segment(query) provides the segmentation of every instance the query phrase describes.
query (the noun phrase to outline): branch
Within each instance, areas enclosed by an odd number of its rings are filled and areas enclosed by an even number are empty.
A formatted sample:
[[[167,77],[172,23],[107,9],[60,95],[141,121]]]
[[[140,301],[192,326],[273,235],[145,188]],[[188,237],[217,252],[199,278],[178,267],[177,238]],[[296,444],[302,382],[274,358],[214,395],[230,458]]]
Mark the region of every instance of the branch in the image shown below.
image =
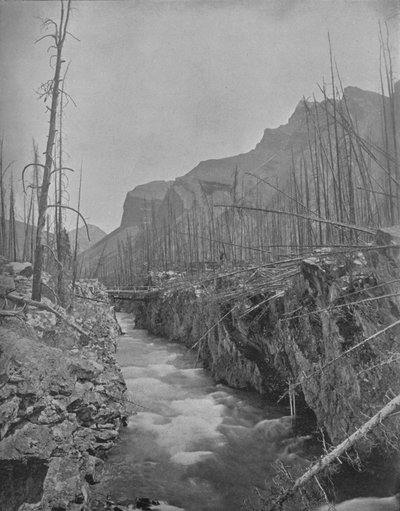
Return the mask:
[[[73,102],[74,106],[77,107],[76,103],[70,94],[69,94],[62,89],[59,89],[59,93],[63,94],[64,95]]]
[[[15,317],[20,315],[24,312],[25,306],[23,308],[17,311],[4,310],[0,310],[0,317]]]
[[[341,222],[337,221],[329,220],[319,217],[314,217],[292,212],[270,209],[259,208],[247,206],[243,206],[222,204],[218,204],[213,207],[220,207],[241,209],[257,211],[265,212],[298,217],[306,220],[333,225],[333,226],[345,228],[373,235],[376,233],[376,230],[372,230],[367,228]]]
[[[75,212],[76,214],[80,216],[80,217],[83,221],[85,225],[88,239],[90,242],[90,238],[89,229],[86,221],[82,214],[74,208],[64,205],[49,205],[46,207],[51,208],[49,207],[55,208],[59,208],[59,207],[63,208],[68,209]]]
[[[48,54],[50,50],[53,49],[57,50],[57,47],[55,45],[51,45],[47,48],[47,52]]]
[[[32,189],[38,189],[42,188],[42,185],[35,185],[31,184],[27,186],[27,189],[31,188]]]
[[[329,453],[321,458],[314,464],[310,466],[304,474],[295,481],[291,488],[288,489],[267,508],[267,511],[271,511],[279,506],[298,490],[308,482],[315,476],[326,468],[340,456],[362,438],[377,425],[378,425],[394,411],[400,404],[400,395],[398,395],[388,403],[376,413],[376,414],[342,442]]]
[[[74,172],[76,171],[72,168],[68,167],[60,167],[62,168],[57,168],[53,170],[50,174],[51,175],[59,171],[66,170],[68,170]]]
[[[280,193],[287,198],[292,201],[299,205],[310,213],[314,215],[317,213],[309,209],[303,204],[284,192],[284,191],[273,185],[266,180],[250,172],[246,172],[245,174],[253,177],[263,182]]]
[[[58,31],[58,27],[57,23],[53,20],[49,18],[48,18],[42,23],[46,26],[50,24],[54,25],[56,33],[56,35]]]
[[[15,163],[15,160],[14,160],[10,162],[7,166],[2,173],[2,177],[4,177],[6,172],[7,172],[7,171],[11,166],[11,165]]]
[[[61,42],[64,43],[67,32],[67,28],[71,9],[71,0],[68,0],[67,6],[66,9],[66,14],[65,19],[63,25],[64,11],[64,5],[62,1],[62,10],[60,26],[61,26],[60,35]]]
[[[76,41],[81,42],[80,39],[79,39],[71,33],[68,31],[66,31],[66,34],[70,35],[70,36],[76,40]]]
[[[57,59],[57,55],[55,54],[54,54],[50,56],[49,59],[49,66],[51,69],[55,69],[54,68],[52,64],[52,60],[53,58],[56,59]]]
[[[347,350],[343,352],[335,358],[329,361],[323,366],[321,368],[318,372],[322,372],[326,368],[340,359],[346,355],[354,351],[368,342],[378,337],[384,333],[400,324],[400,320],[397,320],[386,327],[382,329],[365,339],[361,341]],[[301,383],[304,381],[303,379]]]
[[[25,194],[26,192],[24,178],[25,172],[30,166],[34,166],[34,167],[38,166],[43,168],[44,169],[46,168],[44,164],[36,163],[31,163],[27,165],[26,165],[22,171],[22,176],[23,190]]]
[[[50,37],[54,39],[57,45],[57,39],[55,35],[53,34],[46,34],[35,41],[35,44],[48,37]]]
[[[55,252],[53,250],[50,246],[46,245],[43,245],[43,247],[47,248],[53,256],[53,257],[58,265],[59,265],[60,269],[63,269],[63,265],[62,264],[56,256]]]
[[[68,325],[80,333],[80,334],[90,338],[90,334],[75,324],[75,322],[66,318],[59,312],[52,307],[44,303],[25,298],[21,296],[13,295],[15,294],[11,293],[7,295],[7,299],[8,299],[15,303],[35,307],[41,310],[44,310],[53,313],[57,317],[63,321]]]

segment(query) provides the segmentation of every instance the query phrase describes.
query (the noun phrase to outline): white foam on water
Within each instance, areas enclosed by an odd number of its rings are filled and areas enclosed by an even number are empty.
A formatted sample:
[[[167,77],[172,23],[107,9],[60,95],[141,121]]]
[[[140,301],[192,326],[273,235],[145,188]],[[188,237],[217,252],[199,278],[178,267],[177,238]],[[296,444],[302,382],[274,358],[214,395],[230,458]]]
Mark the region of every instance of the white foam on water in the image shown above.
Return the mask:
[[[153,506],[152,505],[151,510],[158,511],[186,511],[182,508],[180,508],[161,501],[159,504],[160,505]]]
[[[215,457],[215,453],[211,451],[190,451],[188,452],[180,452],[172,456],[171,459],[172,462],[186,466],[193,465],[211,457]]]
[[[218,402],[221,400],[226,399],[229,395],[227,392],[223,391],[216,391],[211,393],[208,395]]]
[[[200,378],[204,378],[204,370],[201,368],[189,368],[185,369],[181,369],[181,373],[185,376],[192,379],[202,377]]]
[[[156,374],[160,377],[166,376],[172,373],[176,373],[176,368],[170,364],[152,364],[147,367],[147,370],[152,372]]]
[[[239,425],[234,425],[222,423],[219,427],[219,431],[225,435],[228,439],[236,441],[242,441],[249,438],[253,435],[252,428],[247,427]]]
[[[141,402],[149,398],[152,399],[169,398],[175,391],[174,387],[170,385],[159,380],[159,379],[146,376],[147,377],[135,378],[125,378],[127,385],[129,391],[135,395],[140,396]]]
[[[138,366],[127,366],[122,369],[123,375],[125,379],[133,379],[146,377],[148,373],[147,368]]]
[[[165,359],[164,358],[165,362],[170,362],[175,360],[181,356],[180,354],[176,353],[173,353],[169,354]]]
[[[208,396],[203,398],[189,398],[171,401],[171,408],[181,415],[185,415],[196,416],[208,419],[212,422],[217,421],[218,424],[222,422],[222,417],[224,409],[224,406],[219,404],[215,404],[214,400]]]
[[[189,451],[201,441],[207,441],[207,444],[222,444],[224,441],[224,436],[216,429],[221,422],[221,419],[215,418],[211,421],[207,419],[196,416],[181,415],[173,418],[169,424],[154,427],[158,434],[157,444],[172,455],[174,455],[182,451]]]

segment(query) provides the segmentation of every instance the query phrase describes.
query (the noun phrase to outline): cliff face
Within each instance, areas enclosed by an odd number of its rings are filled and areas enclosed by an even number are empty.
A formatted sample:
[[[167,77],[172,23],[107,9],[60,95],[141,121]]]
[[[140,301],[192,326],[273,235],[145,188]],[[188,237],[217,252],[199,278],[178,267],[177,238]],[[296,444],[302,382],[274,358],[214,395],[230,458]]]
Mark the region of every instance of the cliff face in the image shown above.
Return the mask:
[[[395,394],[400,393],[400,372],[398,359],[395,355],[399,349],[399,326],[389,329],[369,342],[364,340],[398,320],[400,302],[396,296],[399,291],[397,263],[380,252],[373,250],[346,256],[323,256],[306,259],[298,267],[298,274],[290,278],[277,289],[269,290],[267,285],[260,292],[246,291],[246,277],[241,278],[218,277],[213,285],[196,290],[184,291],[172,288],[149,300],[137,314],[139,325],[155,333],[186,344],[199,353],[199,357],[217,380],[239,388],[249,387],[275,398],[291,395],[299,409],[305,406],[313,411],[319,426],[323,427],[333,444],[340,442],[379,410],[385,404],[388,387]],[[376,442],[383,444],[399,432],[400,422],[395,415],[386,425],[386,429],[374,432]],[[220,300],[221,293],[233,298]]]
[[[267,128],[260,141],[252,151],[226,158],[203,161],[184,176],[177,178],[169,189],[159,211],[160,217],[164,217],[168,210],[174,209],[177,221],[184,211],[196,206],[205,209],[210,204],[231,203],[235,200],[244,198],[247,203],[254,204],[256,200],[260,203],[266,204],[278,193],[272,188],[263,187],[261,198],[259,183],[257,177],[267,180],[276,186],[283,188],[289,176],[293,160],[298,159],[308,146],[307,109],[311,111],[316,109],[321,122],[323,134],[327,132],[326,108],[331,109],[331,105],[325,102],[317,104],[300,102],[286,124],[274,129]],[[381,125],[379,121],[381,113],[382,97],[376,93],[362,90],[356,87],[347,87],[344,91],[344,98],[341,102],[342,108],[348,110],[353,121],[357,126],[359,135],[376,141],[380,140]]]
[[[87,249],[80,255],[81,275],[96,278],[102,275],[115,265],[121,247],[130,246],[136,238],[140,231],[142,224],[149,221],[152,216],[157,214],[161,203],[167,192],[170,186],[170,182],[162,181],[154,181],[144,185],[140,185],[128,193],[125,200],[123,210],[123,214],[120,227],[115,230]]]
[[[292,172],[301,172],[301,161],[309,157],[309,134],[314,128],[313,124],[318,120],[318,134],[322,139],[333,138],[333,103],[328,99],[320,103],[300,101],[294,112],[286,124],[273,129],[266,129],[259,143],[249,152],[225,158],[203,161],[183,176],[172,182],[155,181],[137,187],[127,194],[120,227],[84,254],[84,267],[96,265],[101,257],[109,259],[108,266],[116,265],[117,245],[129,239],[135,254],[145,254],[146,244],[156,251],[159,261],[168,251],[169,247],[160,247],[160,239],[176,230],[177,235],[183,230],[200,233],[205,237],[209,223],[218,222],[219,215],[227,215],[214,205],[243,203],[266,208],[283,196],[277,189],[288,190]],[[383,147],[381,119],[381,109],[384,102],[388,113],[391,107],[388,99],[376,93],[361,90],[356,87],[346,87],[343,98],[337,101],[337,107],[357,129],[357,134]],[[370,170],[377,181],[387,179],[379,165],[372,162]],[[215,247],[201,249],[202,237],[197,240],[199,252],[215,259]],[[309,198],[311,210],[316,200],[314,186],[310,184]],[[308,176],[312,175],[312,162],[302,164],[308,166]],[[179,260],[179,248],[175,248],[176,252],[171,259]],[[147,234],[142,230],[143,225],[151,226]],[[297,186],[301,185],[303,177],[297,175]],[[369,188],[364,182],[353,185]],[[396,86],[396,100],[399,96],[400,87]],[[139,264],[145,263],[143,257]]]
[[[121,220],[120,229],[123,229],[129,226],[140,226],[145,219],[146,221],[146,216],[151,217],[152,211],[157,211],[159,206],[164,198],[172,182],[162,181],[153,181],[144,185],[140,185],[128,193],[125,199],[123,210],[123,215]]]

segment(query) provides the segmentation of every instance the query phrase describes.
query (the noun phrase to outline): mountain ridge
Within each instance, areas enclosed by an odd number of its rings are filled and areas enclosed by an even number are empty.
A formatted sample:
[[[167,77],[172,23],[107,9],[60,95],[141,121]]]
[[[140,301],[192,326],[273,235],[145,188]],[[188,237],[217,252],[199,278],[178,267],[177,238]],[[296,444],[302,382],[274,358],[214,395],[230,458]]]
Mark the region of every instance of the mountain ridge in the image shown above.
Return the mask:
[[[276,187],[285,185],[290,176],[290,170],[295,159],[300,159],[307,149],[309,125],[307,115],[310,110],[327,123],[322,129],[329,132],[329,122],[327,110],[331,109],[332,100],[325,98],[323,102],[300,101],[286,123],[275,128],[265,128],[261,138],[254,148],[246,152],[222,158],[211,158],[200,162],[185,174],[172,181],[154,181],[139,185],[127,193],[124,204],[124,210],[120,226],[104,239],[103,243],[107,243],[108,249],[104,248],[101,241],[84,253],[86,259],[93,260],[100,257],[99,250],[115,256],[117,249],[115,245],[130,237],[130,243],[146,230],[145,225],[152,223],[154,229],[161,230],[168,220],[172,226],[174,222],[183,221],[184,216],[194,209],[213,208],[215,204],[228,204],[237,200],[239,195],[250,202],[267,204],[277,194]],[[354,86],[344,88],[342,97],[337,101],[343,109],[348,111],[353,122],[358,126],[360,136],[378,139],[381,127],[379,123],[382,96],[378,93],[364,90]],[[260,199],[260,180],[271,182],[275,187],[265,188]],[[396,84],[396,93],[400,95],[400,87]]]

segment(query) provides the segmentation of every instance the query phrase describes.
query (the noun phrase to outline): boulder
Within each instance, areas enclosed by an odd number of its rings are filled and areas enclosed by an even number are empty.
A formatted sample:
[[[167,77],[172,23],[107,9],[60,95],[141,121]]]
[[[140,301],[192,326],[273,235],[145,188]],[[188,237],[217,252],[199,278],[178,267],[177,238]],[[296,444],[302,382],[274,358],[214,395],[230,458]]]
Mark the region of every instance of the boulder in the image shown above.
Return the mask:
[[[29,262],[10,262],[5,268],[7,272],[13,275],[21,275],[27,277],[28,277],[32,276],[33,272],[32,264]]]

